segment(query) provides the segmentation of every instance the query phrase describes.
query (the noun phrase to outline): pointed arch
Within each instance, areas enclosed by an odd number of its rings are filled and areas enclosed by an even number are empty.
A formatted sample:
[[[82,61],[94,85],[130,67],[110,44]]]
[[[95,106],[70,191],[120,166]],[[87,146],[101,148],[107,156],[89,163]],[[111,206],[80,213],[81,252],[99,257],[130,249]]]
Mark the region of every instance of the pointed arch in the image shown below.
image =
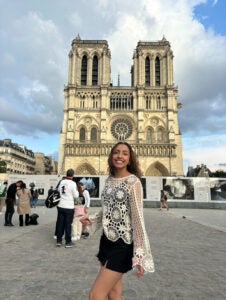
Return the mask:
[[[92,85],[98,85],[98,58],[96,54],[93,58],[92,69]]]
[[[161,163],[158,161],[155,162],[149,166],[145,173],[145,176],[170,176],[168,169]]]
[[[163,143],[165,140],[165,131],[163,127],[158,127],[157,130],[157,143]]]
[[[159,95],[156,100],[156,108],[157,110],[161,110],[162,105],[161,104],[161,98]]]
[[[160,72],[160,60],[158,56],[157,56],[155,60],[155,84],[156,86],[160,86],[160,78],[161,80],[160,75],[161,75]]]
[[[97,142],[97,131],[96,127],[92,127],[91,130],[90,137],[90,141],[93,142]]]
[[[146,131],[146,139],[147,143],[153,143],[154,141],[154,129],[152,127],[148,127]]]
[[[81,142],[85,142],[86,136],[86,131],[84,127],[81,127],[79,133],[79,141]]]
[[[95,169],[88,163],[84,163],[80,165],[76,168],[75,173],[75,174],[80,175],[87,175],[85,174],[93,175],[97,175],[97,173]]]
[[[81,69],[81,85],[85,85],[86,87],[87,83],[87,61],[88,63],[87,57],[85,54],[82,58]]]
[[[148,55],[145,60],[145,86],[150,86],[150,59]]]

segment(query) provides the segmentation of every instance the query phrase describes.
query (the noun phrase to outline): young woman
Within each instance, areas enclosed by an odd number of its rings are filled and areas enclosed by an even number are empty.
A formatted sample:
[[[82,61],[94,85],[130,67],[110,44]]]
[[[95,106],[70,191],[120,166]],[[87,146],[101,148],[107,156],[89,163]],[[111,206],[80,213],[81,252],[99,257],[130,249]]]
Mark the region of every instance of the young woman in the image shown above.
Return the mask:
[[[154,264],[144,222],[143,213],[143,192],[140,177],[140,172],[136,156],[130,145],[124,142],[118,142],[112,149],[108,159],[109,171],[109,176],[106,181],[104,189],[101,196],[102,200],[102,210],[98,217],[102,216],[103,233],[100,240],[99,251],[97,256],[101,264],[100,270],[94,283],[90,291],[89,300],[103,300],[107,299],[114,300],[119,300],[122,296],[122,278],[123,274],[134,268],[135,274],[138,278],[144,275],[144,272],[154,272]],[[84,223],[88,221],[88,219],[84,219]]]
[[[160,210],[164,209],[162,208],[167,208],[165,209],[169,210],[168,204],[166,203],[166,199],[167,199],[165,194],[164,193],[163,189],[162,191],[161,189],[160,198]]]

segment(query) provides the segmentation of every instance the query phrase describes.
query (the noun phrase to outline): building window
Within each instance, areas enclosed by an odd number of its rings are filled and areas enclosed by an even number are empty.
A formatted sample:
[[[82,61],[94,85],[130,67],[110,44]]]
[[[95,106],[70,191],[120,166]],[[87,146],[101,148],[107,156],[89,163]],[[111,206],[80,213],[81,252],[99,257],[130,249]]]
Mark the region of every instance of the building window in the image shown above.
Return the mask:
[[[133,98],[132,94],[122,93],[112,93],[110,97],[110,109],[113,110],[129,110],[133,109]]]
[[[129,138],[131,136],[132,132],[132,123],[131,125],[130,121],[123,119],[119,119],[115,121],[114,121],[112,125],[111,126],[111,134],[118,140],[125,140]]]
[[[80,130],[80,134],[79,138],[80,142],[85,142],[85,129],[83,126]]]
[[[85,54],[82,59],[81,72],[81,85],[87,85],[87,57]]]
[[[80,99],[80,108],[83,108],[81,109],[85,108],[85,96],[82,96]]]
[[[145,62],[145,86],[150,86],[150,58],[148,57],[146,57]]]
[[[91,131],[91,142],[97,142],[97,129],[96,128],[92,128]]]
[[[155,62],[155,82],[156,86],[160,86],[160,61],[159,57],[156,57]]]
[[[164,141],[164,132],[163,128],[158,128],[157,131],[157,142],[159,143],[163,143]]]
[[[162,106],[161,108],[161,99],[159,95],[156,100],[156,106],[157,110],[161,110]]]
[[[154,141],[154,133],[153,129],[149,127],[147,130],[146,135],[146,139],[148,143],[153,143]]]
[[[150,96],[146,96],[146,109],[151,109],[151,97]]]
[[[92,85],[97,85],[98,83],[98,59],[96,55],[93,57],[92,73]]]

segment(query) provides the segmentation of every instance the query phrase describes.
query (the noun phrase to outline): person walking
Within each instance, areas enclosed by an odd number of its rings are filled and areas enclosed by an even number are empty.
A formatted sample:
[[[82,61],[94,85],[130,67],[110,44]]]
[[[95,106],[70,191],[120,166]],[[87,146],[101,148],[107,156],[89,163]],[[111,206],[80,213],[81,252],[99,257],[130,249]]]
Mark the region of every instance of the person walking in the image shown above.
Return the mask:
[[[17,188],[18,188],[22,185],[22,181],[20,180],[15,183],[13,183],[8,187],[6,197],[6,205],[5,218],[5,222],[4,226],[14,226],[12,223],[12,218],[15,211],[14,206],[16,203],[16,194]]]
[[[81,182],[78,183],[81,185],[81,186],[83,194],[84,202],[83,201],[84,207],[84,213],[87,217],[89,213],[90,203],[90,194],[88,190],[87,190],[85,185]],[[90,227],[82,225],[82,232],[81,237],[85,239],[89,237],[89,233],[88,228]]]
[[[103,232],[100,240],[99,251],[97,256],[101,264],[99,272],[89,294],[89,300],[121,299],[122,291],[122,275],[132,269],[138,279],[146,272],[154,272],[154,264],[148,237],[146,232],[143,214],[143,191],[140,179],[141,174],[135,153],[127,142],[118,142],[111,150],[108,160],[109,172],[109,176],[106,180],[104,188],[101,195],[102,205],[102,209],[96,218],[102,217],[102,222]],[[85,216],[81,223],[86,224],[90,219]]]
[[[83,184],[80,182],[78,182],[77,185],[79,196],[75,201],[75,209],[72,226],[72,241],[76,241],[80,240],[82,232],[83,225],[82,224],[80,221],[80,220],[84,215],[84,207],[85,199],[83,194],[83,190],[82,188]]]
[[[3,184],[0,189],[0,214],[2,214],[2,209],[5,203],[5,201],[7,189],[8,182],[6,181],[4,181]]]
[[[31,212],[30,202],[31,194],[29,189],[25,187],[27,186],[26,185],[23,181],[21,185],[18,189],[17,188],[16,194],[18,198],[17,211],[19,215],[19,226],[23,226],[24,222],[23,219],[23,215],[25,215],[25,225],[28,226],[29,224],[29,215]]]
[[[167,198],[163,190],[161,190],[160,195],[160,210],[163,210],[161,209],[166,208],[168,211],[169,209],[169,207],[166,201],[167,201]]]
[[[65,247],[68,248],[75,246],[75,245],[71,240],[71,226],[73,221],[74,211],[74,201],[79,195],[76,183],[72,180],[74,175],[74,171],[73,169],[69,169],[66,173],[66,178],[61,181],[59,185],[58,189],[60,193],[60,199],[61,199],[57,207],[58,215],[57,213],[56,233],[57,237],[57,241],[56,246],[58,247],[62,246],[62,238],[65,233]]]

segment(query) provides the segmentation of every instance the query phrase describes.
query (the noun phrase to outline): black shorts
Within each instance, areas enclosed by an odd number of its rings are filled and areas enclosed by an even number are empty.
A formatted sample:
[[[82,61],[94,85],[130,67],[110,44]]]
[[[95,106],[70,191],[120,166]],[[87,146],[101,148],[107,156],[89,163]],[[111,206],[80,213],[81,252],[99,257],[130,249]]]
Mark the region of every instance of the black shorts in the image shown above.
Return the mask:
[[[99,251],[97,255],[97,256],[99,260],[103,266],[105,265],[107,269],[122,273],[125,273],[132,269],[133,246],[133,242],[132,244],[126,244],[121,238],[119,239],[115,242],[113,242],[107,239],[107,238],[103,233],[100,240]]]

